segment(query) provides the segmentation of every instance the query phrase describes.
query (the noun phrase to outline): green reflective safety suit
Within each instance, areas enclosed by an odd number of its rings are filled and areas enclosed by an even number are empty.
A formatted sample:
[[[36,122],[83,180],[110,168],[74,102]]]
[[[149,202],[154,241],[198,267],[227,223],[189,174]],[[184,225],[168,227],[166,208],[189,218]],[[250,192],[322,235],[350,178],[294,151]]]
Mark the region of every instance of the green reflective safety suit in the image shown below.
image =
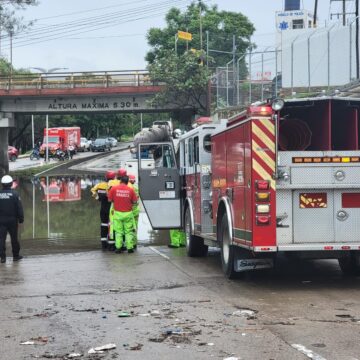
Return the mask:
[[[109,227],[108,232],[109,230],[108,237],[108,243],[109,245],[113,245],[115,244],[114,227],[114,221],[113,216],[114,218],[114,213],[113,204],[111,204],[109,215]]]
[[[132,210],[134,218],[135,223],[134,240],[134,248],[137,244],[137,233],[139,217],[140,210],[139,203],[133,205],[133,209]],[[134,190],[139,200],[139,191],[138,187],[134,184],[132,184]]]
[[[109,214],[109,219],[108,238],[108,245],[110,249],[115,245],[114,223],[113,218],[114,210],[112,202],[110,207]],[[112,187],[120,184],[120,181],[116,179],[113,179],[108,182],[107,192],[109,192],[109,191]]]
[[[181,230],[177,229],[172,229],[174,230],[170,230],[170,244],[175,247],[185,246],[186,244],[186,239],[185,232]]]
[[[129,250],[133,249],[134,245],[134,230],[135,222],[132,210],[129,212],[123,212],[115,211],[113,217],[113,225],[115,232],[115,245],[116,249],[121,249],[123,244],[123,239],[125,239],[125,245],[128,251]]]

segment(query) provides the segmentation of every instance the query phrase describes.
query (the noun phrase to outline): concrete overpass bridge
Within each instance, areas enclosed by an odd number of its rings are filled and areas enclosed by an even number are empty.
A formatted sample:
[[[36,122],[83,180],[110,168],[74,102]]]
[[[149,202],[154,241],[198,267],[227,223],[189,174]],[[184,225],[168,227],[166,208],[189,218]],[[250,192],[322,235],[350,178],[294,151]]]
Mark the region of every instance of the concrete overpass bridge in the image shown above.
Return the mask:
[[[152,82],[147,71],[141,70],[133,71],[120,71],[65,73],[36,73],[7,76],[0,76],[0,175],[8,170],[7,148],[8,144],[8,128],[15,126],[16,114],[59,114],[127,112],[165,112],[175,109],[170,105],[161,108],[155,107],[151,104],[151,98],[162,89],[162,84],[156,84]]]

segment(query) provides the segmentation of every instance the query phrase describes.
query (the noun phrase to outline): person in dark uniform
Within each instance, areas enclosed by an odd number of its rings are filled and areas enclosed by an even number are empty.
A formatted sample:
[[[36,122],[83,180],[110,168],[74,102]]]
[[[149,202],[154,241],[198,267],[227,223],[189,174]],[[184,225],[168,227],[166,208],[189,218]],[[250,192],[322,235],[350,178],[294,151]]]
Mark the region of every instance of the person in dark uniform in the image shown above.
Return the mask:
[[[111,205],[108,201],[107,193],[108,187],[108,182],[116,177],[116,173],[112,171],[107,171],[105,175],[106,181],[101,182],[94,186],[91,190],[93,197],[99,201],[101,205],[100,208],[100,218],[101,222],[100,233],[100,237],[102,248],[103,250],[107,249],[108,245],[109,221],[109,214]]]
[[[24,221],[24,214],[20,196],[12,189],[13,181],[12,176],[6,175],[1,178],[2,189],[0,192],[0,255],[1,263],[6,263],[6,237],[9,232],[11,239],[12,250],[13,256],[13,261],[19,261],[24,257],[19,255],[20,249],[20,245],[18,241],[18,223],[22,224]]]

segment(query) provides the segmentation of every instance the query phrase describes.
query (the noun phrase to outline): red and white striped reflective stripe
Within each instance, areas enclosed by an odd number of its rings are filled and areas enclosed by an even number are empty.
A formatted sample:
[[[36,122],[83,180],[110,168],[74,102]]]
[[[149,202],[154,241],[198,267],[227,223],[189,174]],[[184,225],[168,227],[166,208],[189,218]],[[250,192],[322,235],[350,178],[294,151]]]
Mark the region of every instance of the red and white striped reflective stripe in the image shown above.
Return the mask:
[[[252,160],[253,166],[254,171],[256,172],[260,179],[269,180],[272,189],[275,190],[275,180],[273,179],[273,175],[275,171],[275,127],[274,122],[269,118],[264,119],[257,119],[252,121],[252,150],[253,156]]]

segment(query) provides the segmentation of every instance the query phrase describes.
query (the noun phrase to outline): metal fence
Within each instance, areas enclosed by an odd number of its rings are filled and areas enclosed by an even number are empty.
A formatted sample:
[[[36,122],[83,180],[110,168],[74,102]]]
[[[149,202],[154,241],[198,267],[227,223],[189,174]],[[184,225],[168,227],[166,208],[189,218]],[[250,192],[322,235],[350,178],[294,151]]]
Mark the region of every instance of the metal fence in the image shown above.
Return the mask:
[[[351,19],[345,27],[340,23],[334,23],[326,27],[314,29],[304,29],[293,31],[285,31],[278,36],[278,47],[266,47],[263,51],[251,51],[237,57],[235,63],[231,61],[223,67],[217,67],[211,80],[213,100],[213,108],[222,109],[226,107],[242,107],[254,102],[277,96],[285,96],[300,97],[321,94],[330,95],[359,82],[358,75],[358,56],[356,52],[355,19]],[[244,62],[246,67],[242,69]]]
[[[277,95],[281,86],[281,79],[279,66],[279,50],[274,50],[268,50],[260,52],[249,52],[238,58],[236,62],[235,67],[232,61],[224,67],[217,67],[211,80],[211,84],[213,99],[213,104],[215,108],[220,109],[226,107],[244,106],[256,101],[264,100]],[[244,70],[244,63],[246,68]]]

